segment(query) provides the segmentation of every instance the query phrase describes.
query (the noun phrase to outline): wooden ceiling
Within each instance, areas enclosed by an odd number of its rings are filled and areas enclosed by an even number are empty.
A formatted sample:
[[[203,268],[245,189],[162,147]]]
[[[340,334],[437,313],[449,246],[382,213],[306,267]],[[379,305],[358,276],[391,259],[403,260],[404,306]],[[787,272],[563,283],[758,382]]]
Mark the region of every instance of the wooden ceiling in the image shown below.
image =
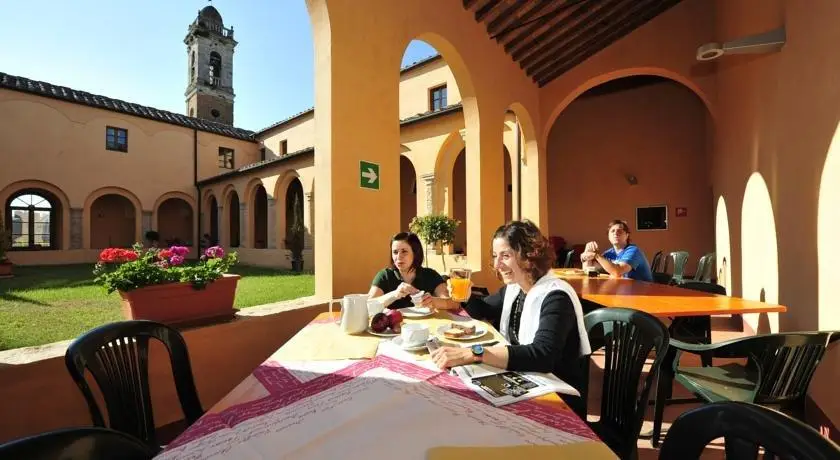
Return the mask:
[[[542,87],[605,48],[680,2],[682,0],[462,0],[465,9],[473,13],[476,21],[484,24],[491,38],[497,41],[537,84]]]

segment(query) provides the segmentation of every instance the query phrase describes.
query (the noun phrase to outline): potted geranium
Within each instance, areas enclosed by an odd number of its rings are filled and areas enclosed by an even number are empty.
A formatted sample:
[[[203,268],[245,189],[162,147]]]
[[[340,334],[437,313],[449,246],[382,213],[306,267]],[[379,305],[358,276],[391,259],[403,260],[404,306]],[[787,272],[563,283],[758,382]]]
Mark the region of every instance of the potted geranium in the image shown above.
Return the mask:
[[[5,228],[2,216],[0,214],[0,278],[9,278],[13,276],[12,271],[13,264],[8,259],[6,254],[11,245],[11,232]]]
[[[144,319],[167,323],[179,323],[192,320],[232,315],[236,287],[240,276],[227,273],[237,260],[237,253],[225,254],[223,248],[215,246],[206,249],[200,260],[194,263],[187,263],[185,259],[190,250],[183,246],[173,246],[167,249],[146,248],[136,243],[132,249],[110,248],[103,250],[94,269],[95,281],[105,286],[109,293],[117,291],[121,295],[123,316],[127,319]]]
[[[412,219],[409,225],[410,231],[417,234],[422,240],[426,242],[426,252],[428,257],[429,246],[438,246],[452,244],[460,221],[454,219],[442,214],[436,215],[417,216]],[[440,253],[442,258],[444,271],[446,270],[445,257],[442,251]]]

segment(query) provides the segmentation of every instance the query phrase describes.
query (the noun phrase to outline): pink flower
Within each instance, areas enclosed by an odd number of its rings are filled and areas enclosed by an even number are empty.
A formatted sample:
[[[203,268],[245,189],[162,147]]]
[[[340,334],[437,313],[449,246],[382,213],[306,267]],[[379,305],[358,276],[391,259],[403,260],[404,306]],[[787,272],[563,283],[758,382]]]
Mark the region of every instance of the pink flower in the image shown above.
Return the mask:
[[[170,251],[174,254],[178,256],[184,257],[185,256],[189,253],[190,249],[184,246],[172,246],[171,248],[170,246]]]
[[[224,257],[225,253],[223,248],[219,246],[212,246],[214,247],[210,247],[205,250],[205,255],[209,258],[220,258]]]
[[[169,261],[172,266],[176,266],[180,265],[184,263],[184,257],[180,255],[174,255],[170,257]]]

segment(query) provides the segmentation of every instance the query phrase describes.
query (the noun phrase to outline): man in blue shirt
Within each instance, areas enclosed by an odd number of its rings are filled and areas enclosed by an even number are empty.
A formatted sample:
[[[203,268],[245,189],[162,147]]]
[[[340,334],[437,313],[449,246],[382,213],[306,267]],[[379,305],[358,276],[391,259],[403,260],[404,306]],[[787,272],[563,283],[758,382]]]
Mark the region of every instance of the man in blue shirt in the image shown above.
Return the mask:
[[[629,226],[623,220],[612,220],[609,225],[608,237],[613,247],[601,253],[596,242],[587,243],[585,251],[581,256],[582,262],[596,261],[612,276],[629,278],[637,280],[652,282],[653,278],[650,266],[642,250],[637,246],[629,242]]]

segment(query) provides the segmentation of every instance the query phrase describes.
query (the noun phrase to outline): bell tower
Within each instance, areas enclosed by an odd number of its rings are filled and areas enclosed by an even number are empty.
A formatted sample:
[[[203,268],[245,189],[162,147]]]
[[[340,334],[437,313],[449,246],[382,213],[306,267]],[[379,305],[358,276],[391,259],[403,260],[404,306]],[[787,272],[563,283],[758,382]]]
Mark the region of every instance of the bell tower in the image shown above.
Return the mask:
[[[233,27],[225,28],[221,15],[214,6],[206,6],[198,12],[197,17],[189,27],[184,42],[187,46],[188,70],[188,84],[185,94],[187,115],[233,126],[234,104],[234,95],[232,82],[234,49],[237,43],[234,39]]]

